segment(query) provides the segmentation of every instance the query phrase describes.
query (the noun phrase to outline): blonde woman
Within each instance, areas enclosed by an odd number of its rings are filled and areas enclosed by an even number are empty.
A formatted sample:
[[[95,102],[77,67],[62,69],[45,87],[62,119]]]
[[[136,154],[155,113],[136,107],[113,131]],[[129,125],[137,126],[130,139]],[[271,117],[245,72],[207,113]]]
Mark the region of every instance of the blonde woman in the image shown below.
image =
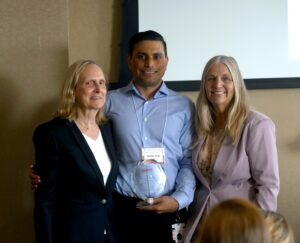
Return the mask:
[[[101,68],[92,60],[79,60],[69,67],[62,93],[60,104],[55,117],[51,120],[38,126],[34,132],[33,139],[35,150],[35,162],[34,171],[43,178],[35,192],[34,218],[36,238],[36,243],[92,243],[115,242],[115,232],[113,228],[112,205],[112,192],[115,186],[118,168],[114,145],[111,133],[110,125],[102,114],[102,109],[106,101],[107,83]]]
[[[204,69],[202,76],[202,81],[196,105],[196,124],[197,136],[192,157],[192,166],[197,179],[197,185],[193,202],[191,206],[191,216],[188,221],[185,234],[185,242],[191,242],[196,232],[197,227],[201,222],[207,211],[216,204],[230,198],[241,198],[249,200],[266,210],[276,210],[279,190],[279,182],[278,163],[275,132],[275,126],[271,119],[262,113],[252,110],[248,104],[246,87],[236,60],[229,56],[216,56],[209,60]]]

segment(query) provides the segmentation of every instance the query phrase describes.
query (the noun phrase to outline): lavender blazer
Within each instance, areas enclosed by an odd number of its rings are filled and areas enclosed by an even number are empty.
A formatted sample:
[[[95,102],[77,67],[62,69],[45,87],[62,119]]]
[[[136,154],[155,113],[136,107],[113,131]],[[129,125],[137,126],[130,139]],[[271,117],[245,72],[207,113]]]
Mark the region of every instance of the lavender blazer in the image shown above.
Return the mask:
[[[198,146],[194,149],[192,157],[193,168],[198,183],[195,192],[194,202],[191,205],[191,216],[187,222],[185,234],[185,243],[191,242],[205,208],[209,209],[220,201],[231,198],[242,198],[250,200],[256,203],[261,208],[265,210],[276,210],[277,206],[277,198],[279,191],[279,181],[278,162],[275,132],[275,126],[271,119],[261,113],[251,110],[245,123],[237,145],[232,145],[229,137],[225,137],[215,162],[211,186],[207,182],[197,167],[197,157],[200,149],[203,143],[202,139]]]

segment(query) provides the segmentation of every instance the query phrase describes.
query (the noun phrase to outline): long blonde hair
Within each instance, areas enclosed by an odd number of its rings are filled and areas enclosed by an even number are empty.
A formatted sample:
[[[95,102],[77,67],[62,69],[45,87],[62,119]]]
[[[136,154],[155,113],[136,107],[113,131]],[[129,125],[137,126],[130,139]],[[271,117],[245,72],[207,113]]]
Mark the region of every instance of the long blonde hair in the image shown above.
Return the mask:
[[[244,122],[248,116],[249,110],[248,96],[245,84],[243,79],[238,65],[236,61],[233,57],[220,55],[212,58],[208,61],[203,71],[202,76],[202,80],[198,97],[196,103],[196,118],[195,123],[197,134],[197,139],[196,144],[198,143],[201,137],[205,137],[210,134],[211,134],[214,128],[215,118],[215,113],[214,109],[207,96],[204,85],[205,83],[207,73],[209,69],[213,64],[220,63],[226,65],[230,72],[232,76],[234,87],[234,95],[231,102],[228,110],[226,123],[225,130],[229,135],[231,139],[233,144],[236,144]]]
[[[81,73],[88,65],[93,64],[97,65],[98,66],[93,60],[87,60],[83,59],[75,62],[68,68],[66,77],[62,90],[62,92],[59,105],[57,110],[55,114],[56,117],[59,117],[71,120],[74,120],[75,116],[75,91],[80,81],[79,78]],[[103,109],[100,109],[96,116],[96,121],[99,125],[107,121],[106,117],[104,116]],[[107,85],[107,80],[106,83]]]

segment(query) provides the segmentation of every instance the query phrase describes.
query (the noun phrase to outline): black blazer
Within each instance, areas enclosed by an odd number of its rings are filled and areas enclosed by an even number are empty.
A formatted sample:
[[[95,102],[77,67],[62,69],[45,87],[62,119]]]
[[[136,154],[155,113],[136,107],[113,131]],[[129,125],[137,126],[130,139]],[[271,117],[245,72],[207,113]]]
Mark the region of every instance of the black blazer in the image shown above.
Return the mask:
[[[112,163],[112,167],[105,187],[103,177],[92,152],[76,124],[65,119],[56,118],[48,122],[40,125],[34,130],[33,141],[35,148],[35,173],[41,176],[41,183],[35,192],[34,218],[36,238],[36,243],[99,243],[104,242],[104,228],[108,233],[114,243],[115,232],[113,224],[112,209],[112,192],[115,186],[118,170],[117,160],[111,131],[110,122],[100,126],[101,133],[109,156]]]

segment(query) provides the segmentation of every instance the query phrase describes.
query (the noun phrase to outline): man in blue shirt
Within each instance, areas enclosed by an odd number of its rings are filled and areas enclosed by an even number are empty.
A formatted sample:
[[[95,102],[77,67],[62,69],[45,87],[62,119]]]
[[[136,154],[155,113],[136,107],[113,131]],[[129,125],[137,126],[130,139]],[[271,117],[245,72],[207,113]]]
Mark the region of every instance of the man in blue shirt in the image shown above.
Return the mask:
[[[120,231],[120,238],[122,242],[173,242],[172,227],[181,217],[185,217],[186,208],[193,200],[195,181],[191,166],[191,149],[193,132],[194,106],[189,99],[167,88],[162,79],[167,67],[168,60],[166,43],[161,35],[154,31],[146,31],[137,33],[131,37],[129,42],[128,65],[133,77],[131,82],[125,87],[116,90],[110,91],[106,103],[106,115],[112,122],[120,170],[116,185],[115,202],[116,206],[115,211]],[[153,164],[162,169],[163,176],[158,176],[160,172],[147,174],[144,179],[139,173],[143,171],[148,171],[149,167],[138,168],[146,158],[154,158],[150,156],[161,158]],[[151,204],[140,207],[136,206],[143,196],[147,197],[143,187],[144,182],[149,186],[148,191],[151,198],[145,201]],[[156,179],[148,181],[149,177],[154,177],[158,175]],[[161,184],[154,188],[155,182],[162,182]],[[152,185],[154,190],[151,192]]]

